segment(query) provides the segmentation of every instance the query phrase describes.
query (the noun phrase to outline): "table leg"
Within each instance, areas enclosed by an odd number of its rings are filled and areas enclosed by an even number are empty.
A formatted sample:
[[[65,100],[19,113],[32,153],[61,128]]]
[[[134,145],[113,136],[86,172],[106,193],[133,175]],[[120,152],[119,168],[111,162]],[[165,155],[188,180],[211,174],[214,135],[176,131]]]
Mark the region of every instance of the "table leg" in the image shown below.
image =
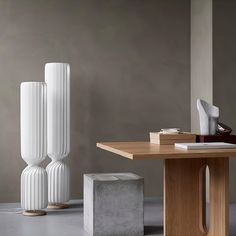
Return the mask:
[[[169,159],[165,160],[164,175],[164,236],[228,236],[228,162],[228,158],[207,159],[204,158],[200,159]],[[210,228],[208,233],[205,226],[205,219],[204,215],[205,213],[204,188],[205,184],[202,170],[208,164],[210,171]]]
[[[229,158],[224,158],[218,159],[217,157],[216,158],[206,160],[210,170],[210,226],[208,236],[228,236],[229,232],[229,204],[228,200],[229,184]]]

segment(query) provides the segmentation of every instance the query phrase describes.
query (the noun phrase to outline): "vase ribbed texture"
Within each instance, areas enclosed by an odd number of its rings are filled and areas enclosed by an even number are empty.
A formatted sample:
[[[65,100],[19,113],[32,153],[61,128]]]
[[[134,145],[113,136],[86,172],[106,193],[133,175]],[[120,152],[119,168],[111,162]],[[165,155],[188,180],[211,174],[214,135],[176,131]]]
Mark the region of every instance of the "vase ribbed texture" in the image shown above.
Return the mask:
[[[36,165],[41,163],[45,158],[47,154],[46,125],[46,83],[42,82],[25,82],[21,84],[21,156],[29,166],[24,169],[21,176],[21,204],[23,209],[28,210],[38,210],[47,207],[47,175],[46,170]]]
[[[27,166],[23,171],[21,175],[21,207],[26,210],[36,210],[46,208],[48,203],[48,194],[47,189],[48,191],[47,182],[47,174],[46,170],[41,167],[37,166]]]
[[[50,204],[64,203],[69,200],[69,176],[70,174],[69,169],[63,161],[64,158],[69,154],[70,150],[70,68],[69,64],[65,63],[47,63],[45,66],[45,81],[47,84],[47,125],[48,123],[47,136],[48,147],[47,151],[48,155],[52,160],[52,163],[49,164],[47,168],[48,178],[48,199]]]
[[[48,63],[45,67],[45,81],[47,84],[47,118],[48,130],[47,128],[48,151],[47,149],[48,156],[54,160],[61,160],[66,157],[69,153],[70,149],[70,69],[69,64],[65,63]]]
[[[21,84],[21,155],[27,164],[31,165],[35,165],[41,163],[45,158],[47,154],[46,126],[46,84],[43,82],[25,82]]]
[[[49,204],[53,204],[61,203],[69,201],[70,190],[69,187],[69,181],[70,176],[68,167],[64,162],[60,161],[53,161],[48,165],[46,169],[48,174],[48,200]]]

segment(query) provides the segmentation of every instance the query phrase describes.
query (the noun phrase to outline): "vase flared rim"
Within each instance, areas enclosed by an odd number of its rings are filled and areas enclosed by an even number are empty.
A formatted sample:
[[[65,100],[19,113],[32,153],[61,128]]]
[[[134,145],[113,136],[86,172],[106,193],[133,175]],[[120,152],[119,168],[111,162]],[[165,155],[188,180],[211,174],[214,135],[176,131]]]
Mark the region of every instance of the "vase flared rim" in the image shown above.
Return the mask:
[[[40,85],[41,84],[46,85],[46,82],[40,81],[29,81],[25,82],[21,82],[21,85],[29,84],[27,85],[33,84]]]
[[[69,63],[63,62],[51,62],[44,64],[47,65],[55,65],[53,64],[58,65],[58,64],[61,65],[59,64],[69,65]]]

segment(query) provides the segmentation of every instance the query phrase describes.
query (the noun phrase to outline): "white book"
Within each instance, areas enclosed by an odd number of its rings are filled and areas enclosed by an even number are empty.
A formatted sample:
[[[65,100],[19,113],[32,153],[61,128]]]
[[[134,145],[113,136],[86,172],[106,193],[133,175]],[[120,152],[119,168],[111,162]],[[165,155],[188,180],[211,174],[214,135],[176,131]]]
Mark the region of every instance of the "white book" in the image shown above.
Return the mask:
[[[236,144],[232,144],[223,142],[208,142],[206,143],[175,143],[175,147],[187,150],[191,150],[208,149],[225,149],[236,148]]]

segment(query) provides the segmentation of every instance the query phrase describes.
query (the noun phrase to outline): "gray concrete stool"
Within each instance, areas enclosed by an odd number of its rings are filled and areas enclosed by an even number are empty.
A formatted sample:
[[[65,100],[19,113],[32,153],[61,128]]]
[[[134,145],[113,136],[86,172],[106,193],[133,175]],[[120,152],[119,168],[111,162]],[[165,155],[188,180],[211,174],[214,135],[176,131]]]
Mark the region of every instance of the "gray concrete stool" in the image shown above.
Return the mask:
[[[84,228],[90,235],[99,236],[144,236],[144,230],[143,193],[143,178],[131,173],[113,173],[109,174],[84,174]]]

